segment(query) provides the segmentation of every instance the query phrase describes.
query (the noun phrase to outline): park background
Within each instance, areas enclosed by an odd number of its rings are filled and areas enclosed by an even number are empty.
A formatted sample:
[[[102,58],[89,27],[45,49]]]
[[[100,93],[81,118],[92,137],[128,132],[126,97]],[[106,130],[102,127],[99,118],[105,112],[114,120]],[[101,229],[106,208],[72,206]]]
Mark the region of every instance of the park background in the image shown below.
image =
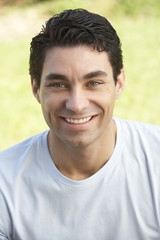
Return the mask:
[[[106,17],[112,24],[116,30],[121,40],[124,59],[124,66],[126,74],[126,88],[121,98],[116,102],[114,115],[118,117],[160,125],[160,0],[52,0],[48,1],[36,0],[0,0],[0,96],[0,151],[48,128],[43,119],[40,106],[32,95],[30,84],[30,77],[28,72],[29,52],[31,38],[40,31],[41,27],[49,17],[65,9],[83,8],[100,14]]]

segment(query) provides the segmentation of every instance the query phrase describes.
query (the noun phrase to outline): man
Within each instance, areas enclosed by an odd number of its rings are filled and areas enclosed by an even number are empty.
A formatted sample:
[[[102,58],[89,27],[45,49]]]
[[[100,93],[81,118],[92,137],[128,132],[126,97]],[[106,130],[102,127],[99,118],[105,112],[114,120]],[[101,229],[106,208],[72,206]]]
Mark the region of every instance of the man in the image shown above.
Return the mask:
[[[0,155],[0,239],[29,240],[67,240],[151,240],[160,239],[160,189],[159,185],[160,175],[160,127],[119,119],[113,117],[114,101],[118,99],[123,91],[125,82],[120,41],[115,30],[105,18],[81,9],[64,11],[48,20],[46,25],[38,35],[32,39],[30,59],[30,71],[33,94],[41,105],[44,117],[49,127],[49,131],[42,133],[4,151]]]

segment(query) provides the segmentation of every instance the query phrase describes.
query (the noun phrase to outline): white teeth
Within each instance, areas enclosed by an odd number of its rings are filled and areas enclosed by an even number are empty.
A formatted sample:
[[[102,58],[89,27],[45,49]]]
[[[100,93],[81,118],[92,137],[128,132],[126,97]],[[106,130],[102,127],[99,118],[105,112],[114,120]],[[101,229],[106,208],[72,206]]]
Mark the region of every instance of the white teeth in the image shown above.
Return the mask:
[[[80,119],[75,119],[65,118],[65,119],[68,123],[79,124],[84,123],[89,121],[92,117],[88,117]]]

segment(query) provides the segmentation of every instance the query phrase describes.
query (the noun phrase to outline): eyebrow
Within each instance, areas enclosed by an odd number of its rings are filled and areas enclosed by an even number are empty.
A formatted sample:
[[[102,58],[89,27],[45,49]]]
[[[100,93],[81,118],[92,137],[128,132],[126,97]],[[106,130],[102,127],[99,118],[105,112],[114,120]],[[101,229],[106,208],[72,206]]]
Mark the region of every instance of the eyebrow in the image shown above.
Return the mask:
[[[45,80],[49,81],[52,80],[63,80],[67,81],[69,79],[64,75],[53,73],[49,74],[45,77]]]
[[[47,81],[56,80],[61,80],[66,81],[69,79],[64,75],[56,73],[51,73],[49,74],[45,77],[46,82]],[[98,71],[94,71],[87,74],[83,76],[84,81],[85,80],[101,76],[104,77],[108,76],[106,72],[99,70]]]
[[[84,79],[88,79],[101,76],[103,77],[107,77],[108,76],[106,72],[102,71],[98,70],[100,71],[94,71],[85,75],[84,78]]]

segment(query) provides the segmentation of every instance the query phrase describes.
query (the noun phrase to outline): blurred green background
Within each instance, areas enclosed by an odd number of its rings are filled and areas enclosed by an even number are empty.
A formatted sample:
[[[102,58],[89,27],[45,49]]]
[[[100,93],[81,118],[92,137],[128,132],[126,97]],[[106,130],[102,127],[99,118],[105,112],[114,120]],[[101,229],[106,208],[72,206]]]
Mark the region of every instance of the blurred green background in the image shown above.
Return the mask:
[[[40,106],[36,101],[32,95],[30,84],[30,78],[28,72],[28,65],[30,42],[32,37],[40,31],[41,27],[48,18],[54,14],[66,9],[72,8],[85,8],[89,10],[100,14],[108,18],[117,31],[122,43],[125,70],[126,74],[126,87],[122,96],[116,103],[114,115],[123,118],[151,123],[153,124],[160,125],[160,81],[159,77],[160,73],[160,0],[70,0],[52,0],[48,1],[40,0],[0,0],[0,20],[1,24],[0,33],[0,119],[0,151],[37,133],[44,131],[47,127],[43,119]]]

